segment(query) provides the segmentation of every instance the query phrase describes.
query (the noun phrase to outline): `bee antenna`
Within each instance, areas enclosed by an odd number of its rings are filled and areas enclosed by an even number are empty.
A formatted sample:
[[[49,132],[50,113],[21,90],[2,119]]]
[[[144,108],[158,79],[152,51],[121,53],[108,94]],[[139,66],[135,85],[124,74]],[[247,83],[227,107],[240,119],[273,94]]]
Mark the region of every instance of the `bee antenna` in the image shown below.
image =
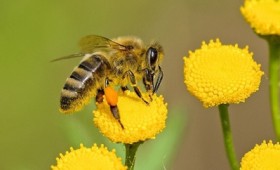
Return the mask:
[[[52,60],[49,62],[54,62],[66,59],[69,59],[82,57],[86,54],[80,53],[76,53],[78,54],[73,54],[71,55],[58,58]]]

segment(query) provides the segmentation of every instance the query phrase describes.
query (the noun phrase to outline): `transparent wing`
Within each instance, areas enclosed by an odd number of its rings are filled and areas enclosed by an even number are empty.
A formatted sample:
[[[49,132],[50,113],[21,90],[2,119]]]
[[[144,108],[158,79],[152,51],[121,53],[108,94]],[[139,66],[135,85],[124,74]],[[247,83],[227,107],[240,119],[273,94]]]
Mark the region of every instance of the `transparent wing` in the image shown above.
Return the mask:
[[[112,48],[118,50],[126,50],[127,48],[127,47],[111,40],[107,38],[101,36],[93,35],[89,35],[84,37],[80,40],[79,44],[82,53],[90,53],[94,52],[94,49],[99,48]]]
[[[86,55],[82,53],[76,53],[78,54],[74,54],[66,56],[65,56],[51,60],[50,62],[53,62],[62,60],[66,59],[77,58],[83,57]]]

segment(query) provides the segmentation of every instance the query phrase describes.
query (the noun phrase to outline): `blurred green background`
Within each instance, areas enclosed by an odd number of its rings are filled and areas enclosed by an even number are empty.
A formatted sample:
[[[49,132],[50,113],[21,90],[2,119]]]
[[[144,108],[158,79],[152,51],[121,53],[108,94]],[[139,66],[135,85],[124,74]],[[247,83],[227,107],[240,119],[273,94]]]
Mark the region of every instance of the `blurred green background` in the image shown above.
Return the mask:
[[[164,46],[165,56],[162,66],[165,76],[159,92],[164,95],[168,103],[169,113],[168,121],[166,130],[158,136],[156,140],[151,140],[142,145],[137,153],[136,170],[148,169],[229,169],[225,155],[219,119],[216,108],[210,109],[204,109],[198,101],[186,91],[183,81],[183,56],[187,55],[189,50],[193,50],[200,47],[201,41],[208,41],[213,38],[220,38],[223,43],[230,44],[238,43],[242,47],[249,45],[249,49],[255,53],[254,57],[257,62],[262,64],[262,69],[267,73],[267,48],[266,43],[255,35],[244,20],[239,11],[243,1],[221,1],[217,0],[207,1],[185,0],[150,1],[146,0],[138,1],[116,1],[112,0],[104,1],[83,0],[79,1],[69,1],[63,0],[57,1],[13,0],[9,1],[1,0],[0,5],[0,71],[1,75],[0,102],[0,170],[26,170],[49,169],[50,165],[55,164],[55,159],[60,152],[64,153],[71,146],[77,148],[81,142],[90,147],[94,143],[100,144],[105,143],[110,149],[117,148],[118,155],[123,156],[124,148],[120,145],[112,143],[100,135],[97,129],[93,126],[91,113],[94,108],[94,104],[87,106],[82,112],[67,116],[58,112],[60,91],[66,79],[81,59],[73,59],[52,63],[50,60],[78,52],[77,43],[81,37],[90,34],[101,35],[110,38],[126,35],[133,35],[141,37],[147,43],[152,40],[157,40]],[[257,143],[261,143],[263,139],[274,139],[268,105],[268,88],[267,75],[265,75],[261,84],[260,91],[250,97],[244,104],[230,106],[232,126],[237,153],[239,159]]]

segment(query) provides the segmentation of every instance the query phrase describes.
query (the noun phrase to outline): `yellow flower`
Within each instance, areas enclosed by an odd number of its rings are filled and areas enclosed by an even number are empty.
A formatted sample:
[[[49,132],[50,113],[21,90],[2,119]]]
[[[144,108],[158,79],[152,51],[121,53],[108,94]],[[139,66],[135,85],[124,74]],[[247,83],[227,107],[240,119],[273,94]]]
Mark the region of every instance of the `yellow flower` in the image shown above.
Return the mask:
[[[245,0],[244,6],[242,7],[241,8],[241,12],[246,20],[255,31],[257,33],[261,35],[280,35],[280,24],[279,20],[280,16],[280,1],[278,0]]]
[[[103,146],[105,145],[101,145],[101,147],[97,147],[96,143],[90,148],[86,148],[81,144],[79,149],[75,150],[71,147],[69,152],[67,151],[65,155],[61,154],[60,153],[60,158],[57,158],[57,165],[53,166],[51,166],[52,170],[109,170],[107,169],[114,170],[125,170],[128,168],[122,164],[121,159],[116,156],[115,151],[116,150],[108,151],[107,148]]]
[[[201,49],[198,49],[193,52],[189,51],[189,57],[184,57],[184,73],[185,83],[189,92],[203,102],[204,107],[210,107],[222,104],[238,103],[243,102],[254,92],[258,90],[262,74],[264,73],[260,69],[260,65],[255,62],[252,57],[252,53],[248,52],[248,47],[241,49],[236,45],[235,46],[229,45],[222,45],[220,41],[217,38],[216,42],[211,40],[209,44],[204,43],[203,41]]]
[[[99,104],[97,102],[97,110],[93,112],[94,114],[94,123],[99,129],[104,136],[108,137],[111,141],[115,142],[119,142],[123,143],[130,144],[141,141],[144,141],[148,139],[152,139],[165,128],[165,124],[167,116],[167,104],[162,100],[164,100],[162,96],[156,96],[155,93],[152,97],[152,101],[150,101],[148,105],[144,102],[134,92],[128,91],[123,92],[119,92],[118,101],[118,106],[120,115],[120,119],[125,129],[122,129],[119,122],[114,118],[106,101]],[[143,92],[144,99],[149,99],[149,96]]]
[[[267,144],[264,140],[263,143],[261,145],[257,145],[250,151],[243,156],[241,163],[241,170],[279,170],[280,168],[280,146],[278,142],[275,144],[274,145],[271,140]]]

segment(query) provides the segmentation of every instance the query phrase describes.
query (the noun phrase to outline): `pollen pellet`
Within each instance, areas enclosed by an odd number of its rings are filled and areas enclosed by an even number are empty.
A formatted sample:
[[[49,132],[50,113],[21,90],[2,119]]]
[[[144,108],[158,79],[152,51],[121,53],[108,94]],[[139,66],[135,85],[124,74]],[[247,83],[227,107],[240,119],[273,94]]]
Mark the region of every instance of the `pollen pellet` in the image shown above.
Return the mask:
[[[111,106],[116,106],[118,101],[118,95],[116,91],[111,87],[106,87],[104,90],[107,103]]]

